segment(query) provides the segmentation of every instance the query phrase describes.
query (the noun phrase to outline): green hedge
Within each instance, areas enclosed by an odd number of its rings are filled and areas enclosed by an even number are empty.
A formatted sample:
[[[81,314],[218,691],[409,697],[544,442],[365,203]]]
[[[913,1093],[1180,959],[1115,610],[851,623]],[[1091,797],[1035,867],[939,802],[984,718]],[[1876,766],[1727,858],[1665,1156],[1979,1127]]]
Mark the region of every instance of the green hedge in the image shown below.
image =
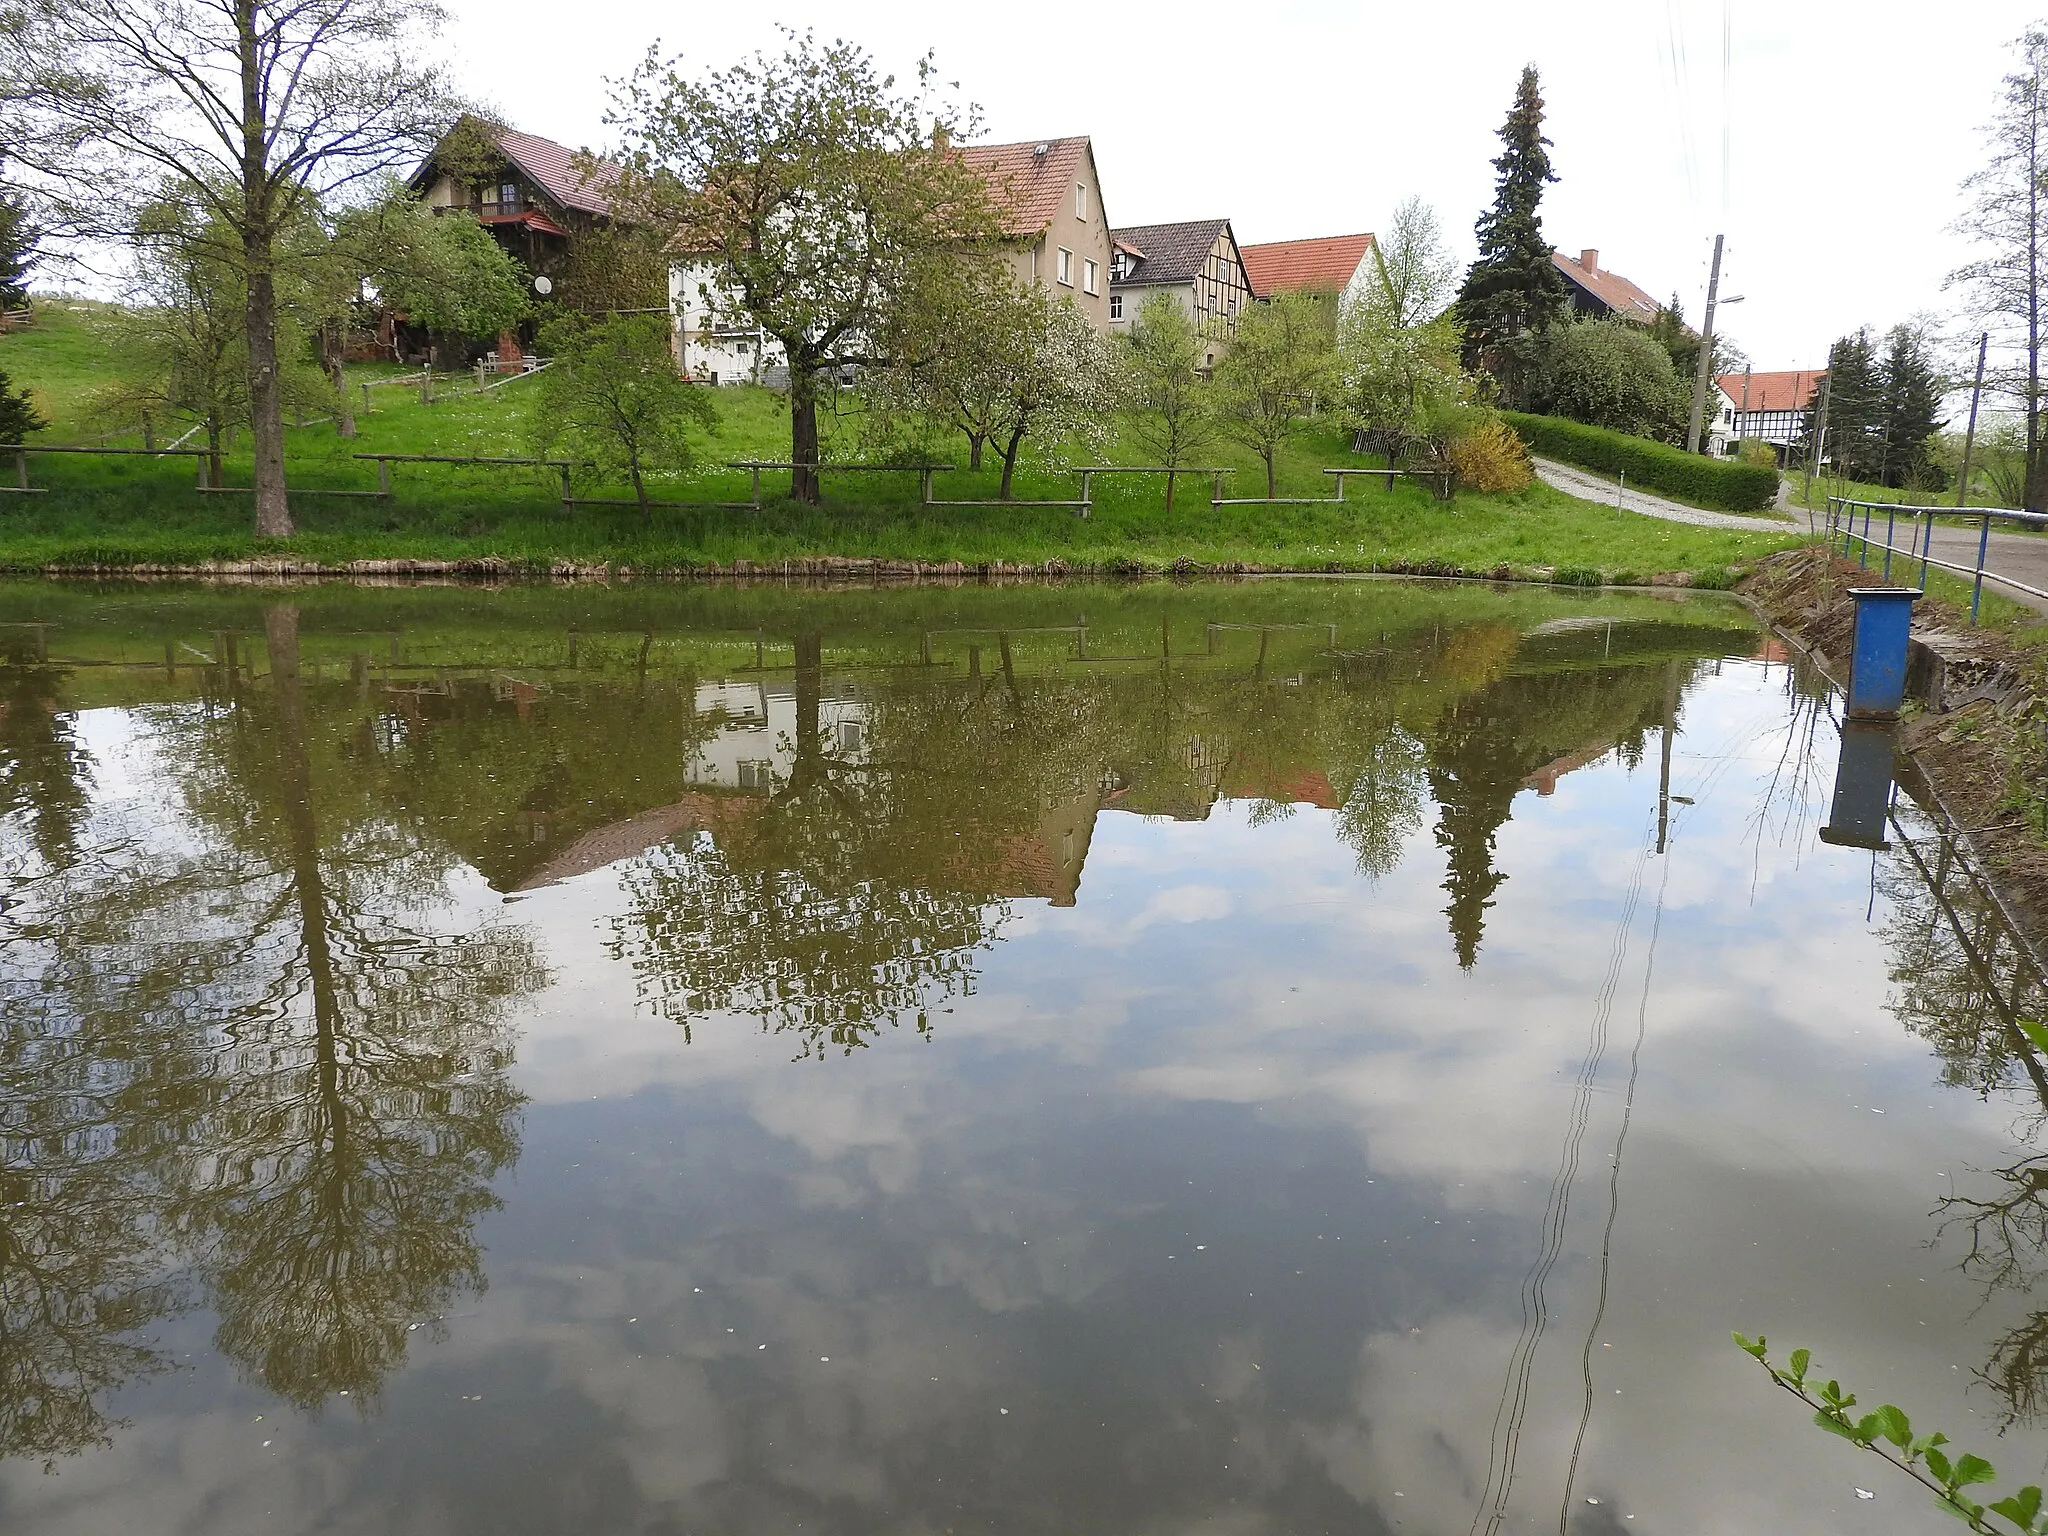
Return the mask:
[[[1662,492],[1705,506],[1740,512],[1762,511],[1774,505],[1780,484],[1776,469],[1697,455],[1643,438],[1556,417],[1503,411],[1502,415],[1535,453],[1589,469],[1625,476],[1630,484]]]

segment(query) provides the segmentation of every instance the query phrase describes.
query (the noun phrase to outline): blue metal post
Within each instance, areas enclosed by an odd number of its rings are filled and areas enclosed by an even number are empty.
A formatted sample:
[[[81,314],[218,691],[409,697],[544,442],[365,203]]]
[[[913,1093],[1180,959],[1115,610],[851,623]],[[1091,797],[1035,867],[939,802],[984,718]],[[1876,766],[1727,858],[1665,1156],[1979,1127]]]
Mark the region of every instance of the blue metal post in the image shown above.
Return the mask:
[[[1853,588],[1849,593],[1856,605],[1846,716],[1852,719],[1889,719],[1898,716],[1904,699],[1912,605],[1924,595],[1918,590],[1903,588]]]
[[[1930,508],[1925,515],[1925,535],[1922,544],[1921,560],[1920,587],[1924,590],[1927,584],[1927,578],[1930,560],[1934,513]]]
[[[1869,549],[1869,537],[1872,514],[1872,508],[1866,503],[1864,510],[1864,525],[1859,546],[1859,566],[1867,568]]]
[[[1892,547],[1894,540],[1896,511],[1894,506],[1888,506],[1887,531],[1883,569],[1883,579],[1889,583],[1892,555]]]
[[[1990,517],[1988,513],[1983,516],[1973,589],[1971,612],[1971,623],[1974,627],[1978,622],[1984,571],[1988,554],[1988,540]]]

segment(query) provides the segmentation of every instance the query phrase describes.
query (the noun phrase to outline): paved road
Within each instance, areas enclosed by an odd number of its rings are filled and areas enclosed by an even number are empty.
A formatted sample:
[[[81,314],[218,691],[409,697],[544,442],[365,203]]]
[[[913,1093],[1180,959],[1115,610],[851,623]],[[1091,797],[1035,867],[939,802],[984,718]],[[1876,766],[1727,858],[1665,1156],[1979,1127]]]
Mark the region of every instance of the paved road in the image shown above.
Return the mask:
[[[2048,592],[2048,537],[1992,530],[1985,566],[1988,572],[2007,575]],[[1978,551],[1979,529],[1937,524],[1933,534],[1932,554],[1936,558],[1974,570]],[[1988,581],[1986,586],[2016,601],[2048,614],[2048,599],[2037,598]],[[1896,527],[1891,543],[1897,548],[1917,547],[1918,528]],[[1893,578],[1918,570],[1903,556],[1893,555]],[[1882,516],[1873,519],[1871,538],[1883,540]],[[1883,555],[1880,549],[1871,556],[1873,566],[1881,563]]]
[[[1537,457],[1533,462],[1537,475],[1548,485],[1582,499],[1609,506],[1616,506],[1618,494],[1625,510],[1670,521],[1708,527],[1736,529],[1752,532],[1783,532],[1789,527],[1789,520],[1769,513],[1752,516],[1740,516],[1695,508],[1631,488],[1624,490],[1615,481],[1582,469]]]

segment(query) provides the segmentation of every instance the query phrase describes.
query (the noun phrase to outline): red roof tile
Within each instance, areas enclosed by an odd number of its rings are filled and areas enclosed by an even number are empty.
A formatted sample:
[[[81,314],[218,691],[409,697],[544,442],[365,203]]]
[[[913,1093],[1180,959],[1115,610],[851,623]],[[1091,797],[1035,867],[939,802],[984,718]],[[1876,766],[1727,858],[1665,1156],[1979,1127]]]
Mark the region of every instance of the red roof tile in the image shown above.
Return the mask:
[[[1716,381],[1739,411],[1744,410],[1745,384],[1747,380],[1747,410],[1752,413],[1803,410],[1809,407],[1826,370],[1806,370],[1720,374]]]
[[[958,150],[964,162],[986,173],[994,191],[1009,213],[1008,235],[1033,238],[1042,233],[1072,196],[1072,189],[1079,181],[1096,182],[1087,170],[1092,157],[1087,136],[993,145],[966,145]],[[1103,218],[1099,188],[1091,190],[1090,220]]]
[[[1662,304],[1632,282],[1616,273],[1596,267],[1588,268],[1578,259],[1553,250],[1553,262],[1567,279],[1590,294],[1613,313],[1647,325],[1662,308]]]
[[[1340,292],[1348,285],[1375,240],[1371,233],[1356,234],[1241,246],[1241,254],[1253,291],[1262,298],[1279,291],[1302,290]]]

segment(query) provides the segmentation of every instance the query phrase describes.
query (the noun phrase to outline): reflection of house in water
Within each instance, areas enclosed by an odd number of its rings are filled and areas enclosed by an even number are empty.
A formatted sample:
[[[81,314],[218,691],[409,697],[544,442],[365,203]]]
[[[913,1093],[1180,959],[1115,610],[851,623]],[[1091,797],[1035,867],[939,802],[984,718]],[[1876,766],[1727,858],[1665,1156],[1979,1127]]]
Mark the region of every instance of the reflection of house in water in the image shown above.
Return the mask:
[[[793,686],[763,682],[717,681],[698,685],[695,704],[698,716],[722,722],[687,762],[685,778],[691,784],[766,794],[787,780],[795,760],[798,735],[798,698]],[[855,699],[826,697],[819,700],[819,727],[825,734],[825,751],[841,764],[864,762],[868,746],[866,711]]]
[[[986,876],[993,894],[1004,898],[1045,898],[1053,906],[1075,906],[1081,875],[1092,841],[1097,815],[1102,809],[1118,809],[1126,788],[1114,773],[1104,773],[1096,784],[1082,788],[1068,798],[1047,794],[1038,823],[1032,832],[998,840],[992,866]]]
[[[1600,763],[1614,751],[1614,744],[1611,740],[1601,739],[1578,750],[1555,759],[1539,768],[1522,780],[1522,787],[1535,789],[1540,797],[1548,797],[1554,794],[1559,780],[1571,772]]]

